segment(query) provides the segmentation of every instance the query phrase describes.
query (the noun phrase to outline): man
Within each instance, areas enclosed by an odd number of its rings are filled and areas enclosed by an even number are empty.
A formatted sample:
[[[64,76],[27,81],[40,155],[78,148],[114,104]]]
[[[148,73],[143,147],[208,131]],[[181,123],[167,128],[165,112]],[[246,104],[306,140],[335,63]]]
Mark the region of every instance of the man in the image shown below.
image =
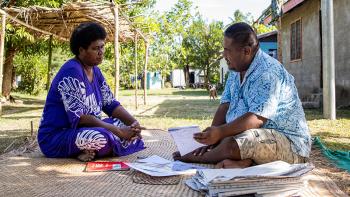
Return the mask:
[[[208,163],[218,164],[215,167],[222,168],[248,167],[253,164],[261,164],[277,160],[281,160],[291,163],[305,163],[311,150],[311,139],[300,100],[294,83],[294,79],[279,62],[265,53],[260,49],[257,37],[253,29],[247,23],[236,23],[227,28],[224,34],[224,55],[230,71],[221,100],[221,103],[216,112],[211,127],[206,128],[203,132],[194,134],[194,139],[201,143],[208,145],[181,157],[177,151],[173,155],[175,160],[179,160],[187,162]]]

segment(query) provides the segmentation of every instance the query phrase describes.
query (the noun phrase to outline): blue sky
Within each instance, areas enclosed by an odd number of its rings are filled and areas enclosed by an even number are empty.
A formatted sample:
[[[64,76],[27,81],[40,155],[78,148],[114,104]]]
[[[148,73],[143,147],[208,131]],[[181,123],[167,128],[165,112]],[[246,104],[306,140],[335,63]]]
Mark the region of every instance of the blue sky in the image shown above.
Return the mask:
[[[233,16],[234,11],[237,9],[241,10],[244,13],[250,12],[256,20],[261,14],[263,10],[267,8],[270,4],[272,0],[192,0],[194,6],[192,7],[198,6],[198,9],[201,14],[210,21],[213,20],[223,21],[225,25],[230,22],[229,17]],[[178,1],[176,0],[156,0],[158,1],[155,7],[155,9],[161,12],[165,11],[170,10],[173,5]]]

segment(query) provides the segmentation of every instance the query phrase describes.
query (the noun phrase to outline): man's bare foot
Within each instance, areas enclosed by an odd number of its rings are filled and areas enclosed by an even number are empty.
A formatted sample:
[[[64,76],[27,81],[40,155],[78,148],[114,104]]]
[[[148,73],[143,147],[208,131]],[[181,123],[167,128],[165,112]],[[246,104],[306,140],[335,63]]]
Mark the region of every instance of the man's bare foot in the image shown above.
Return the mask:
[[[91,161],[95,158],[95,151],[93,150],[84,150],[83,153],[82,153],[76,158],[79,160],[84,162]]]
[[[227,159],[226,159],[222,161],[217,164],[216,164],[215,168],[245,168],[251,166],[253,162],[252,161],[251,159],[247,159],[238,161]]]

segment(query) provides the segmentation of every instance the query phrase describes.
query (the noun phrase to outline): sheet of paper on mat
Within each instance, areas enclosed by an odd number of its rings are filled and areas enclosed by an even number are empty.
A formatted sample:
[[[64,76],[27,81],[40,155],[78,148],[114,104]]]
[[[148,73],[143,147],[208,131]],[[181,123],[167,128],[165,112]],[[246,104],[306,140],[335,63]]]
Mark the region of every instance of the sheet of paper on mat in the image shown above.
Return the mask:
[[[169,128],[168,130],[171,135],[173,138],[179,152],[180,152],[181,156],[185,155],[196,149],[205,145],[198,142],[194,140],[193,135],[195,133],[201,132],[200,128],[197,126],[185,126],[183,127],[179,127]]]
[[[189,175],[194,174],[196,173],[196,169],[203,169],[203,167],[190,164],[188,164],[180,162],[174,162],[158,156],[157,155],[153,155],[149,157],[144,159],[140,159],[134,162],[128,163],[126,163],[128,166],[138,171],[142,172],[151,176],[163,177],[164,176],[185,175]]]

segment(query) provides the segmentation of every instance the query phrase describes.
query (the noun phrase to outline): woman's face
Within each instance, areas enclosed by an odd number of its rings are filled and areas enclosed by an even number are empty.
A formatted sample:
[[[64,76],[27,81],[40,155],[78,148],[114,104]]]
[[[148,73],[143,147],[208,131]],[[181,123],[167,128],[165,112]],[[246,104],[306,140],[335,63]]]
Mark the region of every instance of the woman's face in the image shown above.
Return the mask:
[[[102,63],[103,57],[104,57],[105,45],[105,40],[100,39],[95,41],[94,41],[89,45],[87,49],[80,47],[79,52],[79,57],[84,63],[85,64],[89,66],[94,66],[99,64]]]

